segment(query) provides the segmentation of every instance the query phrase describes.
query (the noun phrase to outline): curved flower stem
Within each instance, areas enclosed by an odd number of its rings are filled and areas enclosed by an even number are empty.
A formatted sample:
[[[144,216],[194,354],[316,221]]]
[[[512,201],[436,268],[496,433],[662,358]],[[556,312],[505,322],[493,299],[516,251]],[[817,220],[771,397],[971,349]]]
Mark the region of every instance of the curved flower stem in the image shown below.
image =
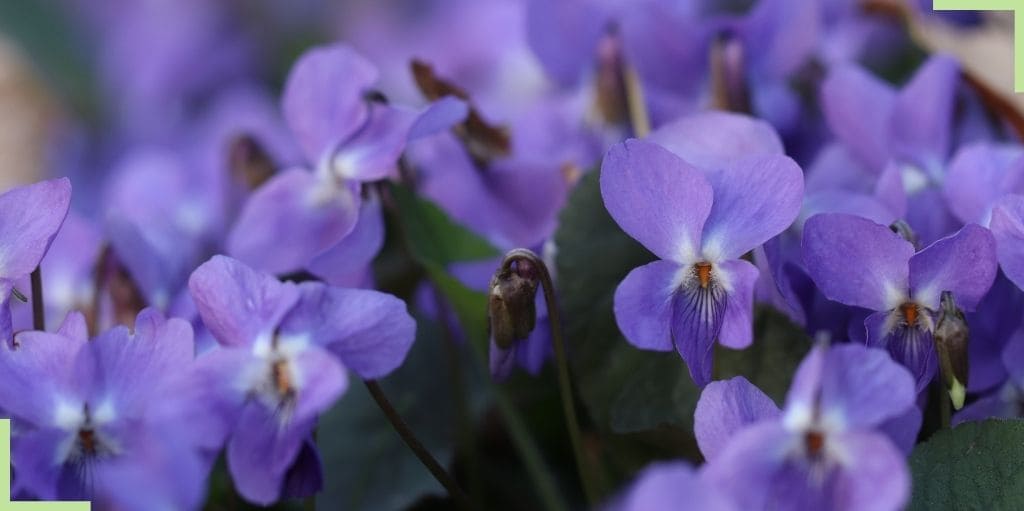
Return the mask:
[[[401,438],[431,473],[437,481],[445,487],[457,508],[465,510],[470,509],[469,499],[458,484],[416,437],[414,433],[391,404],[376,380],[364,380],[365,385],[373,398]]]
[[[33,327],[35,330],[44,331],[46,327],[45,316],[45,309],[43,299],[43,295],[41,271],[41,267],[38,266],[31,274],[31,293],[33,316]]]
[[[531,250],[519,248],[507,253],[502,263],[502,269],[507,270],[514,262],[528,262],[542,284],[556,360],[559,386],[564,417],[573,449],[579,475],[587,501],[592,508],[597,502],[597,494],[596,485],[592,477],[593,473],[584,456],[578,419],[576,414],[559,310],[556,302],[553,283],[547,267],[541,258]]]

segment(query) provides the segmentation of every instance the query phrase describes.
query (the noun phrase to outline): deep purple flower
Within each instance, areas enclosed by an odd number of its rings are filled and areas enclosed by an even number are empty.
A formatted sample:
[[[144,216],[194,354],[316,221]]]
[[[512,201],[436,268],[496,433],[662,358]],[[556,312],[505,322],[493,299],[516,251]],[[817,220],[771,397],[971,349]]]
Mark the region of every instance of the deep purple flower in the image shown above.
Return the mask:
[[[1024,334],[1024,323],[1018,311],[1024,310],[1024,293],[1001,272],[996,278],[992,287],[973,312],[965,314],[970,336],[968,347],[969,378],[967,388],[968,392],[982,392],[993,388],[1006,381],[1008,374],[1003,355],[1008,343],[1016,336]]]
[[[768,397],[743,377],[710,383],[703,391],[695,412],[695,428],[698,444],[707,461],[702,475],[725,494],[731,495],[741,509],[806,510],[900,509],[909,498],[910,478],[903,454],[882,430],[887,421],[897,419],[915,407],[914,383],[910,375],[882,351],[850,343],[829,348],[817,345],[800,365],[789,391],[784,409],[780,411]],[[916,432],[917,423],[909,425]]]
[[[196,360],[204,377],[199,381],[217,404],[217,413],[223,421],[221,434],[227,438],[227,462],[239,492],[248,500],[266,505],[279,499],[285,491],[319,489],[293,483],[294,468],[311,469],[319,477],[315,452],[305,454],[318,416],[329,408],[347,388],[347,369],[366,379],[382,377],[401,365],[414,339],[415,325],[401,300],[376,291],[336,288],[313,282],[298,284],[279,281],[266,273],[259,273],[236,260],[218,255],[193,272],[189,286],[201,317],[221,346]]]
[[[681,462],[657,462],[646,467],[626,490],[602,509],[606,511],[724,511],[737,509],[730,499],[716,488],[706,483],[690,465]]]
[[[753,136],[770,127],[737,115],[708,114],[655,132],[650,138],[663,144],[633,139],[612,147],[602,164],[601,189],[606,208],[621,228],[661,259],[633,270],[616,289],[614,306],[617,323],[628,340],[639,348],[665,351],[676,349],[686,362],[693,380],[702,386],[710,380],[713,342],[740,349],[752,342],[751,328],[753,291],[759,272],[755,266],[739,258],[787,228],[797,216],[802,198],[803,182],[800,167],[762,138]]]
[[[199,439],[188,414],[178,413],[189,407],[173,389],[181,376],[189,374],[193,360],[192,328],[186,321],[165,318],[158,312],[149,308],[137,316],[134,332],[119,326],[88,342],[84,316],[72,312],[57,333],[21,332],[15,338],[15,348],[4,344],[0,351],[0,366],[5,377],[0,393],[0,406],[15,419],[17,433],[12,442],[12,457],[21,489],[43,500],[87,498],[106,508],[152,507],[190,509],[198,507],[203,497],[206,466],[196,447]]]
[[[992,286],[996,274],[995,241],[988,230],[974,224],[967,225],[954,235],[939,240],[916,254],[912,245],[887,227],[859,217],[843,214],[821,214],[808,220],[804,226],[803,255],[808,273],[822,293],[831,300],[875,311],[864,321],[868,345],[886,348],[892,356],[915,375],[918,391],[924,389],[936,373],[937,363],[932,334],[939,309],[940,294],[944,291],[951,291],[958,307],[971,312]]]
[[[71,183],[65,178],[15,188],[0,195],[0,342],[9,343],[12,339],[12,323],[9,302],[15,282],[26,277],[39,265],[67,215],[71,196]]]
[[[363,198],[362,183],[397,177],[397,163],[407,141],[448,127],[465,115],[465,105],[451,97],[440,100],[423,114],[375,101],[367,97],[378,78],[377,68],[347,45],[335,45],[311,49],[299,59],[289,75],[282,98],[284,117],[314,173],[302,168],[291,168],[278,173],[254,192],[247,202],[226,242],[229,254],[261,269],[279,274],[303,269],[314,258],[338,243],[355,228]]]

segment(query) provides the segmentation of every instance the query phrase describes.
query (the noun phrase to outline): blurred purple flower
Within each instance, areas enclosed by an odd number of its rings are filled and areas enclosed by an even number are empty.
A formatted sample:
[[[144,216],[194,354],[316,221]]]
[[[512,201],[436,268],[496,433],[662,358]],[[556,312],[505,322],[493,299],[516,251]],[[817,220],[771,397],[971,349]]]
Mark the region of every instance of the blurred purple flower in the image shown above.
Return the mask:
[[[727,496],[701,479],[699,475],[688,463],[681,462],[657,462],[646,467],[626,490],[601,509],[605,511],[724,511],[738,509]]]
[[[925,62],[901,89],[897,90],[853,64],[838,66],[830,71],[820,89],[820,99],[824,115],[840,146],[828,160],[822,160],[809,173],[809,187],[816,188],[825,182],[859,191],[871,191],[899,217],[906,219],[923,243],[930,243],[949,233],[955,225],[942,196],[942,186],[951,149],[955,92],[959,81],[959,64],[949,56],[937,55]]]
[[[451,125],[444,122],[458,122],[465,113],[465,105],[452,98],[441,99],[422,115],[411,111],[374,101],[367,97],[378,76],[376,68],[348,46],[339,45],[311,49],[298,60],[288,77],[282,100],[284,116],[308,163],[315,166],[314,173],[302,168],[292,168],[276,174],[250,196],[226,242],[229,254],[261,269],[281,274],[304,269],[313,259],[341,241],[356,227],[362,202],[362,183],[397,176],[397,164],[408,140]],[[352,264],[348,260],[337,264]]]
[[[65,178],[41,182],[12,189],[0,195],[0,343],[12,343],[12,321],[9,303],[16,281],[29,275],[41,262],[62,225],[68,212],[71,196],[70,181]]]
[[[988,230],[974,224],[967,225],[955,234],[937,241],[916,254],[913,246],[887,227],[853,215],[833,213],[817,215],[808,220],[804,226],[803,257],[808,273],[822,293],[830,300],[875,311],[864,322],[868,345],[886,348],[893,358],[908,368],[915,377],[918,391],[922,391],[936,374],[937,360],[932,335],[939,308],[940,294],[944,291],[952,291],[957,306],[966,311],[972,311],[989,290],[996,276],[995,240]]]
[[[761,136],[762,129],[773,135],[768,126],[738,115],[707,114],[653,133],[648,140],[663,141],[663,147],[649,141],[629,140],[612,148],[605,157],[601,172],[601,189],[606,208],[622,229],[661,259],[633,270],[616,289],[614,307],[617,323],[628,340],[638,348],[665,351],[675,348],[686,362],[693,380],[701,386],[710,381],[713,342],[742,349],[752,342],[753,291],[759,272],[754,265],[739,258],[789,227],[799,212],[803,188],[802,169]]]
[[[401,300],[376,291],[334,288],[313,281],[297,285],[254,270],[228,257],[216,256],[193,272],[189,286],[201,317],[221,346],[201,356],[197,361],[202,377],[197,381],[216,404],[217,412],[222,421],[221,436],[227,439],[227,462],[238,490],[247,500],[266,505],[296,490],[316,491],[308,485],[295,484],[296,469],[306,473],[299,481],[319,480],[319,468],[311,437],[316,421],[344,392],[348,385],[347,370],[353,370],[360,378],[373,379],[386,375],[401,364],[413,341],[416,326]]]
[[[711,484],[734,499],[741,509],[805,510],[900,509],[909,499],[910,478],[903,454],[882,431],[887,421],[899,418],[915,407],[914,383],[910,375],[882,351],[848,343],[830,348],[815,346],[798,368],[782,411],[756,387],[742,377],[710,383],[703,391],[695,413],[695,432],[699,446],[707,461],[702,476]],[[916,421],[904,425],[916,432]]]

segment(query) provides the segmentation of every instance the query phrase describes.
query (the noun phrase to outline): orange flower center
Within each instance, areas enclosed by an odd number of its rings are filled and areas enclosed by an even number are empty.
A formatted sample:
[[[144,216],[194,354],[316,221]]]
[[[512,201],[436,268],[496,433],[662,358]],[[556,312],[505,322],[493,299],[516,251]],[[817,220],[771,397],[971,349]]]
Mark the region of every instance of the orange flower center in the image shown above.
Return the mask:
[[[705,262],[701,262],[694,265],[694,273],[698,278],[701,288],[707,288],[711,280],[711,273],[712,267],[710,263]]]
[[[78,433],[78,440],[83,452],[88,455],[92,455],[96,454],[97,448],[96,436],[93,430],[89,429],[81,429]]]
[[[819,455],[824,446],[824,436],[820,431],[811,430],[806,433],[804,439],[806,451],[810,457],[815,457]]]
[[[293,390],[291,380],[288,369],[287,364],[284,360],[278,360],[272,364],[272,368],[271,369],[273,382],[278,393],[282,396],[290,395]]]
[[[919,314],[919,308],[917,304],[910,302],[900,305],[900,310],[906,321],[908,326],[915,327]]]

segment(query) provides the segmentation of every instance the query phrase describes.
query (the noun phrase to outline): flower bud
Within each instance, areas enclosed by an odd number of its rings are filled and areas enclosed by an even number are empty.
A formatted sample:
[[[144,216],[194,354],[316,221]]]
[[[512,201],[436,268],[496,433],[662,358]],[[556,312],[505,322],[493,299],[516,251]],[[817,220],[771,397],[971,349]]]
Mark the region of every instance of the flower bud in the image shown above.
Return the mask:
[[[535,273],[529,262],[521,260],[498,270],[491,281],[489,299],[489,320],[491,335],[496,345],[502,349],[510,349],[516,342],[527,338],[536,326],[536,314],[535,299],[538,283]]]
[[[935,330],[933,335],[940,365],[940,372],[955,409],[959,410],[963,406],[965,397],[968,373],[968,353],[969,331],[963,312],[956,306],[951,292],[943,291],[941,298],[941,308]]]

